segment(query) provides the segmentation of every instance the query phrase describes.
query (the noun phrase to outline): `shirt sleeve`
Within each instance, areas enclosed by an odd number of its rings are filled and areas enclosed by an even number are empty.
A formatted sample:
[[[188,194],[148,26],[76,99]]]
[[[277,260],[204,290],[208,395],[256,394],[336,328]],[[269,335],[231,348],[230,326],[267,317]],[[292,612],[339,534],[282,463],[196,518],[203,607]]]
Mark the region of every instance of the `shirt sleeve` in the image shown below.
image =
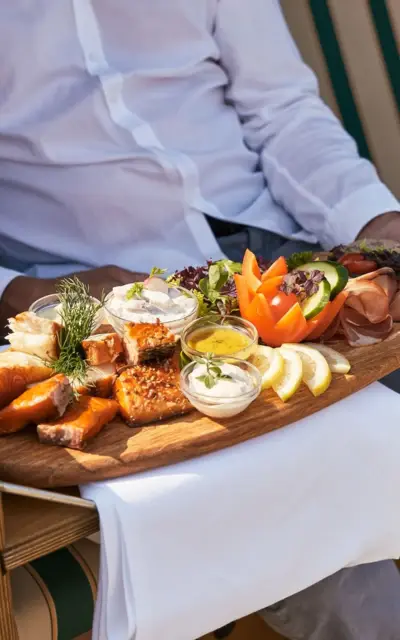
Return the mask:
[[[10,282],[15,278],[25,274],[6,268],[0,267],[0,302],[4,291]]]
[[[320,98],[316,77],[302,60],[285,22],[278,0],[219,0],[214,33],[221,57],[221,63],[228,76],[226,100],[234,105],[242,123],[246,145],[260,155],[261,165],[273,198],[293,216],[302,228],[314,235],[327,249],[338,243],[348,243],[354,240],[363,227],[376,216],[391,211],[400,211],[400,203],[379,178],[372,164],[359,156],[355,142],[345,131],[341,123]]]

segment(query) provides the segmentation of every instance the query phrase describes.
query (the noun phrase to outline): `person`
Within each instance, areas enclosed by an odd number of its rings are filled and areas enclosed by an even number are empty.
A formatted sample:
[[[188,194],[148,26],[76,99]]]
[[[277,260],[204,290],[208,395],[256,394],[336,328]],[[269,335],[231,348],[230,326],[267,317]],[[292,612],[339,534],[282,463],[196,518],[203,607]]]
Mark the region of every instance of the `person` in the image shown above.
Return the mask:
[[[373,166],[358,155],[357,146],[319,96],[316,78],[303,62],[288,31],[278,0],[166,0],[43,2],[0,2],[1,89],[0,94],[0,324],[52,290],[58,277],[77,272],[93,293],[132,281],[155,265],[172,270],[225,255],[240,256],[246,246],[266,256],[306,246],[327,248],[360,236],[400,240],[400,204],[379,178]],[[400,577],[391,561],[348,569],[260,613],[267,622],[287,638],[318,640],[400,640]],[[217,240],[206,218],[232,223],[234,232]]]

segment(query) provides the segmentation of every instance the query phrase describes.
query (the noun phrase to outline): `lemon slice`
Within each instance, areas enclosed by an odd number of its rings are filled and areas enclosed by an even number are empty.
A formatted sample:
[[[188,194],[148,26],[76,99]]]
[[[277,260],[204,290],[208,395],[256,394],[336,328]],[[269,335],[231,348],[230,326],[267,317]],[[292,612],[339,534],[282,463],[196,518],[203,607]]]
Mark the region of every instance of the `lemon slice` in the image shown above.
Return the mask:
[[[284,361],[282,356],[277,350],[267,346],[259,345],[256,351],[250,358],[251,363],[258,368],[262,377],[262,389],[267,389],[277,382],[284,372]]]
[[[351,366],[348,360],[342,354],[335,350],[323,344],[306,343],[306,346],[312,347],[318,351],[324,356],[327,361],[332,373],[346,374],[351,370]]]
[[[302,361],[298,353],[294,350],[282,347],[276,350],[283,357],[284,366],[283,373],[279,379],[272,386],[273,389],[284,403],[293,396],[293,395],[298,389],[301,383],[303,375],[303,366]]]
[[[317,350],[310,346],[306,346],[301,344],[284,344],[283,347],[288,350],[295,352],[300,356],[303,366],[303,381],[314,396],[319,396],[327,390],[331,382],[332,376],[328,363],[324,356]]]

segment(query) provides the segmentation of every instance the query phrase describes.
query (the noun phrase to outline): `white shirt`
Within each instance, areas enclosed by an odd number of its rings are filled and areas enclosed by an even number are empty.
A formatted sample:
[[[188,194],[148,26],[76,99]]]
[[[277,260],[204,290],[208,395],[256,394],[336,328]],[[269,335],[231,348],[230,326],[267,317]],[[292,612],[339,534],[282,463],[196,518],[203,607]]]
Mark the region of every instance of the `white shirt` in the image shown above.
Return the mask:
[[[372,165],[358,157],[355,145],[319,97],[316,79],[302,61],[288,31],[277,0],[11,0],[0,0],[0,255],[21,258],[29,265],[39,265],[38,276],[61,275],[67,264],[93,266],[113,263],[132,270],[146,271],[155,263],[170,270],[222,255],[203,214],[271,230],[287,237],[321,242],[326,246],[352,239],[373,216],[399,207],[397,200],[379,180]],[[0,272],[0,293],[17,272],[3,268]]]

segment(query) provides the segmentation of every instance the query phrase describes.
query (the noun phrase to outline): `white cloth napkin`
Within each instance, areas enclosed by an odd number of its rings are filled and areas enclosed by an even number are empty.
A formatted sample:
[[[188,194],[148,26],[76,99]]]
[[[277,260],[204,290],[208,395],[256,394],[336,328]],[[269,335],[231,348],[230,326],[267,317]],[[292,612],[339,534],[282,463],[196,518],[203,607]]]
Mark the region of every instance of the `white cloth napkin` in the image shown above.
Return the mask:
[[[150,472],[82,487],[82,495],[97,502],[101,521],[101,578],[94,625],[94,640],[192,640],[231,621],[297,592],[346,566],[400,556],[400,514],[399,501],[400,479],[400,396],[376,382],[367,389],[291,426],[214,454]]]

